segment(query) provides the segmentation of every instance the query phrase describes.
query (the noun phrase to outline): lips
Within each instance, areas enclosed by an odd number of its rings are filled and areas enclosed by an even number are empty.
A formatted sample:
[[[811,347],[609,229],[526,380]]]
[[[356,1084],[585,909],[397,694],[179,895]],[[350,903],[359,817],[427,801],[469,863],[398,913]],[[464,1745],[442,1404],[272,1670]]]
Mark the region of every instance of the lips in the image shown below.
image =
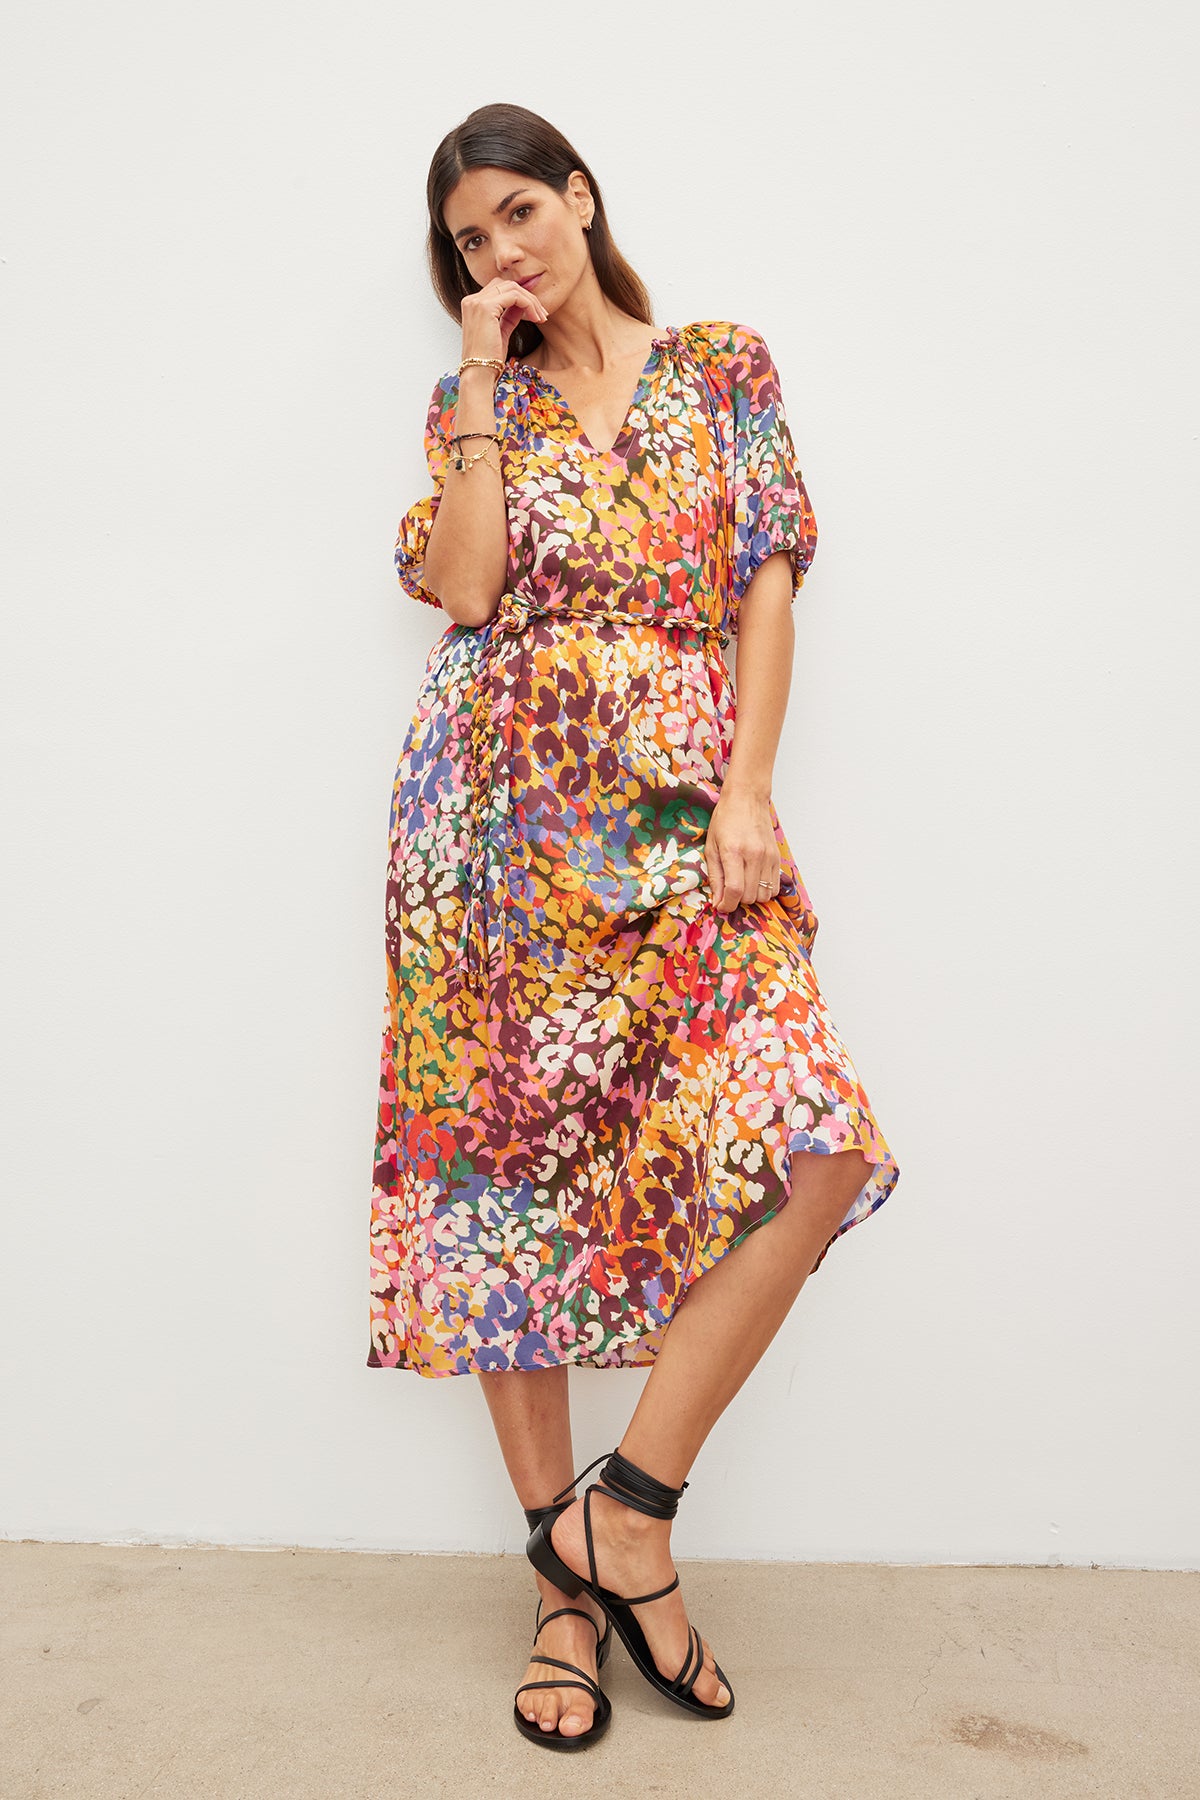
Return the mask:
[[[531,287],[541,276],[543,272],[539,272],[535,275],[520,281],[518,284],[526,288]]]

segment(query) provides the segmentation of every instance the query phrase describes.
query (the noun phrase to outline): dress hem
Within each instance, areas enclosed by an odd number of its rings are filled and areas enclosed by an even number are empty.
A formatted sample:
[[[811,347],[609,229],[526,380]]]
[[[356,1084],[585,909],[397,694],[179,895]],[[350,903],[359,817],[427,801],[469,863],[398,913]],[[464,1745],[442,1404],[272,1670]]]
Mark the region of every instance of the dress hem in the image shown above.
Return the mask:
[[[366,1362],[367,1368],[394,1369],[430,1380],[494,1373],[535,1373],[542,1369],[562,1367],[596,1368],[602,1370],[652,1369],[656,1359],[657,1347],[642,1356],[616,1360],[597,1360],[586,1356],[568,1355],[538,1363],[534,1369],[491,1370],[478,1368],[472,1359],[465,1368],[433,1368],[422,1362],[401,1359],[385,1362],[376,1354],[373,1343]],[[867,1160],[872,1170],[890,1171],[885,1184],[867,1209],[842,1222],[822,1248],[805,1280],[814,1274],[835,1242],[856,1226],[873,1217],[892,1194],[899,1181],[900,1167],[890,1153]],[[780,1203],[726,1242],[718,1257],[687,1279],[671,1317],[675,1316],[695,1281],[784,1209],[791,1199],[791,1188]],[[666,1331],[671,1319],[642,1331],[628,1342],[635,1347]],[[819,1149],[802,1154],[837,1155],[853,1149],[863,1152],[862,1146],[846,1144],[836,1149]],[[865,1189],[874,1179],[874,1175],[863,1184]]]

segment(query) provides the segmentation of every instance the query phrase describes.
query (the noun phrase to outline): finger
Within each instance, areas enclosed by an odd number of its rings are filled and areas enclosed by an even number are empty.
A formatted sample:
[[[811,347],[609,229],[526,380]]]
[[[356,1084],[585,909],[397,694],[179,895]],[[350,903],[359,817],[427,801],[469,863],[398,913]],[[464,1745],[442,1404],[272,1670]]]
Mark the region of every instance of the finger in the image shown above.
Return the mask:
[[[504,305],[498,319],[502,329],[511,329],[524,317],[528,317],[535,323],[540,323],[549,317],[548,311],[536,297],[526,293],[522,290],[519,297]]]
[[[745,880],[744,897],[746,904],[753,904],[767,896],[769,883],[765,869],[763,856],[750,854],[745,860]]]
[[[510,303],[516,305],[536,318],[548,316],[548,312],[539,296],[516,281],[508,280],[501,284],[506,300],[511,296]]]
[[[741,903],[745,890],[745,864],[742,855],[737,851],[727,847],[721,852],[725,879],[722,900],[719,904],[719,909],[726,912],[731,911]]]
[[[710,837],[705,844],[705,860],[714,904],[719,904],[724,885],[723,868],[719,851],[714,841]]]
[[[548,317],[548,311],[537,295],[520,288],[518,283],[519,297],[513,303],[516,310],[527,313],[535,322],[540,321]]]
[[[757,879],[756,890],[757,899],[761,901],[772,899],[779,891],[779,868],[771,859],[765,857]]]
[[[542,301],[536,291],[526,286],[518,280],[511,279],[506,284],[524,298],[540,305]]]

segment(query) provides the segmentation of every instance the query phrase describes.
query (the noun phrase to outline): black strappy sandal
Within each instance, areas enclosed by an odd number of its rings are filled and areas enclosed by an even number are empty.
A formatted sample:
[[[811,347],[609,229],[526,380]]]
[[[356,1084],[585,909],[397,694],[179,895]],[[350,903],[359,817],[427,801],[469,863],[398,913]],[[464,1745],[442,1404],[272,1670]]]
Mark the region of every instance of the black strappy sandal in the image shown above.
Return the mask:
[[[714,1671],[731,1695],[725,1706],[705,1704],[693,1696],[693,1686],[702,1669],[704,1657],[701,1633],[690,1625],[689,1649],[683,1665],[673,1680],[664,1676],[655,1662],[642,1629],[632,1611],[633,1606],[661,1598],[679,1586],[678,1573],[668,1585],[652,1593],[630,1597],[616,1595],[598,1584],[590,1507],[595,1489],[657,1519],[674,1518],[686,1481],[678,1489],[667,1486],[614,1450],[607,1459],[600,1457],[577,1476],[563,1494],[569,1493],[590,1470],[605,1460],[601,1478],[586,1489],[583,1499],[589,1578],[582,1578],[562,1560],[553,1547],[551,1532],[554,1520],[565,1507],[559,1505],[561,1494],[536,1523],[527,1546],[527,1556],[539,1572],[573,1598],[585,1589],[604,1609],[640,1672],[658,1691],[697,1718],[724,1719],[734,1710],[733,1688],[718,1664]]]
[[[611,1649],[612,1625],[609,1620],[602,1636],[595,1618],[581,1608],[565,1607],[556,1609],[542,1617],[542,1600],[539,1596],[531,1661],[537,1661],[568,1671],[579,1679],[533,1681],[522,1684],[514,1694],[514,1722],[523,1735],[531,1741],[559,1750],[584,1749],[604,1734],[611,1720],[611,1702],[600,1686],[583,1670],[565,1661],[536,1652],[536,1641],[542,1627],[554,1619],[568,1614],[586,1619],[597,1631],[597,1674],[602,1669]],[[525,1717],[517,1702],[517,1696],[528,1689],[582,1686],[593,1698],[595,1710],[592,1724],[586,1731],[565,1735],[557,1728],[551,1733]],[[548,1528],[570,1502],[564,1501],[543,1508],[525,1509],[526,1519],[532,1530],[545,1523]]]

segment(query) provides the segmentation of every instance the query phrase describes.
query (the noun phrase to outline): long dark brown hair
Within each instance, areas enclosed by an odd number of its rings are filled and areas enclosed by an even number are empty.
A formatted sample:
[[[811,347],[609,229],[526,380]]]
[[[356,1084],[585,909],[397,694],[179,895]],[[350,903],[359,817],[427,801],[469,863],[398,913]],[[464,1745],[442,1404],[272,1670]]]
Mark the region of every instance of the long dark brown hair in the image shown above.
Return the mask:
[[[447,198],[467,169],[496,167],[535,179],[565,195],[570,175],[576,169],[585,175],[596,207],[587,237],[596,277],[603,292],[621,311],[650,325],[654,319],[646,287],[617,248],[609,228],[601,191],[589,168],[563,134],[538,114],[516,104],[494,103],[475,109],[441,141],[432,159],[426,184],[429,215],[428,258],[434,290],[445,309],[460,324],[462,297],[481,290],[445,225],[442,209]],[[508,354],[524,358],[543,340],[539,326],[522,319],[510,334]]]

